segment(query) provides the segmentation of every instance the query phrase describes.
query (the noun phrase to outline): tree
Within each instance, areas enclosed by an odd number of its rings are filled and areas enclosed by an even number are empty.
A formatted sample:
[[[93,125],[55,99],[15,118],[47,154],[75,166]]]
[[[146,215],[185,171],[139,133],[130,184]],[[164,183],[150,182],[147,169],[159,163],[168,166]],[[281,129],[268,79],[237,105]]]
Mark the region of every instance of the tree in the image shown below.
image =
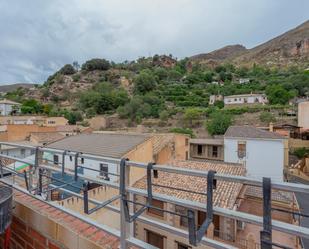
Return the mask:
[[[266,92],[268,99],[271,104],[287,104],[288,101],[295,95],[294,93],[290,91],[290,92],[285,89],[280,85],[272,85],[266,88]]]
[[[218,109],[222,109],[224,106],[224,101],[220,100],[216,100],[214,103],[214,106],[220,108]]]
[[[195,121],[199,120],[201,117],[201,111],[199,109],[195,108],[190,108],[186,109],[186,110],[184,114],[184,118],[185,122],[187,122],[190,126],[191,127],[193,126]]]
[[[28,99],[23,102],[21,108],[21,112],[24,114],[38,114],[43,112],[43,105],[36,100],[34,99]]]
[[[68,123],[72,125],[75,124],[76,124],[76,122],[84,120],[83,119],[82,114],[79,112],[75,111],[71,112],[72,111],[69,111],[65,112],[64,116],[68,121]]]
[[[110,68],[110,64],[108,60],[97,58],[86,61],[82,66],[82,70],[88,71],[99,70],[108,70]]]
[[[210,120],[206,122],[206,128],[210,135],[223,135],[231,124],[232,124],[232,120],[230,115],[222,113],[223,112],[216,112],[212,114],[211,113]]]
[[[71,64],[67,64],[63,66],[59,71],[60,74],[67,75],[71,75],[75,73],[76,73],[76,71],[72,65]]]
[[[154,90],[157,84],[155,77],[152,75],[151,71],[147,70],[143,70],[140,74],[135,77],[134,82],[134,92],[144,94],[150,91]]]

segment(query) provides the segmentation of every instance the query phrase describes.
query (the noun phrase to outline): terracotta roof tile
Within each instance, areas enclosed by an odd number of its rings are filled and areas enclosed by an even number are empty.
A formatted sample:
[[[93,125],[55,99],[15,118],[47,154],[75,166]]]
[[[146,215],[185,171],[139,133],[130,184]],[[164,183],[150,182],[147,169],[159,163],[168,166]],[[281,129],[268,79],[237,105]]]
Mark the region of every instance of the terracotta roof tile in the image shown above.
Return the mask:
[[[173,173],[162,172],[158,171],[158,178],[153,178],[153,183],[165,186],[200,192],[206,194],[207,182],[205,178],[200,177],[190,176]],[[240,176],[245,175],[245,168],[238,164],[232,164],[212,162],[183,161],[182,161],[175,160],[168,164],[176,167],[208,171],[209,170],[214,170],[218,173],[230,175],[238,175]],[[214,190],[214,206],[231,209],[233,208],[239,193],[242,187],[241,183],[222,181],[218,181],[216,190]],[[173,196],[182,199],[206,203],[206,196],[201,194],[195,194],[163,187],[153,186],[153,192]],[[135,183],[133,187],[144,189],[146,189],[146,177],[144,177]]]
[[[119,239],[116,237],[85,222],[73,216],[53,207],[52,207],[45,203],[30,196],[20,192],[14,191],[15,200],[19,202],[28,206],[44,215],[56,220],[61,221],[61,224],[74,231],[78,233],[79,235],[84,237],[97,244],[100,244],[104,248],[119,248]],[[42,206],[47,206],[43,209]]]

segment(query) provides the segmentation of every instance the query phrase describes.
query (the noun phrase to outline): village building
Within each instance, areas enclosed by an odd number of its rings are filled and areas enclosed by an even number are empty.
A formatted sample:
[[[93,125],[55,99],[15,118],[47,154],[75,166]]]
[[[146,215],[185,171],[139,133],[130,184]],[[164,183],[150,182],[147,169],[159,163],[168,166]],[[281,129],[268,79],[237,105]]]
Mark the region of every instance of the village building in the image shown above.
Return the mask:
[[[248,176],[261,179],[267,171],[267,176],[279,181],[283,181],[283,176],[284,166],[288,164],[288,141],[285,137],[273,132],[266,131],[252,126],[230,126],[224,136],[224,161],[228,163],[241,163],[245,165]]]
[[[56,117],[38,116],[19,115],[17,116],[0,116],[0,125],[7,125],[11,124],[22,125],[20,124],[27,125],[31,125],[50,126],[61,126],[66,125],[68,124],[68,120],[66,118],[62,117]]]
[[[214,215],[213,222],[206,232],[205,236],[219,241],[223,241],[238,248],[258,248],[260,240],[260,230],[259,226],[249,224],[219,215]],[[262,215],[262,197],[261,192],[256,188],[252,188],[239,183],[218,181],[216,189],[214,192],[214,206],[234,210],[239,210],[251,214]],[[153,190],[155,193],[179,198],[180,199],[204,203],[206,204],[206,198],[203,194],[206,190],[207,182],[205,178],[180,175],[175,173],[159,172],[153,180],[154,185]],[[177,235],[177,232],[166,232],[141,221],[136,221],[134,225],[134,233],[137,238],[162,249],[174,248],[181,249],[193,248],[189,243],[188,239]],[[202,162],[174,160],[168,164],[176,167],[206,171],[213,170],[220,174],[242,176],[246,175],[246,169],[240,164],[235,164],[215,162]],[[185,217],[181,217],[170,213],[150,208],[142,214],[148,218],[163,222],[177,229],[188,230],[188,221]],[[273,196],[276,201],[273,207],[280,208],[288,211],[297,210],[297,206],[294,195],[289,192],[279,192],[274,191]],[[272,240],[295,249],[299,246],[297,237],[274,231]],[[188,209],[181,206],[171,204],[154,199],[152,205],[157,208],[186,215]],[[296,222],[291,213],[282,213],[274,211],[274,219],[288,222],[293,224]],[[198,227],[202,224],[206,218],[206,213],[195,210]],[[146,176],[133,185],[134,188],[147,189]],[[146,203],[146,198],[137,195],[133,198],[139,203]],[[208,248],[204,246],[199,246],[195,248]],[[140,206],[135,206],[136,212]],[[192,190],[195,194],[187,192]]]
[[[1,116],[5,116],[19,113],[20,112],[20,108],[21,104],[10,100],[4,99],[2,100],[0,100],[0,114]]]
[[[227,105],[252,105],[261,104],[263,105],[268,103],[268,100],[266,95],[264,94],[254,94],[253,93],[249,94],[233,95],[228,96],[224,96],[224,104]]]
[[[195,159],[216,160],[223,161],[224,159],[224,141],[223,137],[221,138],[209,138],[205,139],[201,138],[190,139],[189,141],[190,145],[190,158]]]
[[[303,128],[301,129],[303,130],[309,130],[309,101],[303,101],[305,102],[300,102],[298,105],[298,126]]]
[[[240,78],[239,80],[239,84],[241,84],[250,83],[250,79],[248,78]]]
[[[209,98],[209,105],[214,105],[216,101],[223,101],[223,98],[225,98],[221,95],[211,95]]]

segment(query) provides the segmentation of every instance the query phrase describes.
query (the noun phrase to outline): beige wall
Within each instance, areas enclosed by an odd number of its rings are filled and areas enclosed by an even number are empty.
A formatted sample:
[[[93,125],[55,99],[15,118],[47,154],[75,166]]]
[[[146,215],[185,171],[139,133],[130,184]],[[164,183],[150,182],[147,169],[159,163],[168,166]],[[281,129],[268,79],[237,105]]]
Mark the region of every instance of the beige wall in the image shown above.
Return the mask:
[[[48,126],[63,126],[68,124],[68,120],[66,118],[62,117],[47,117],[45,120],[45,125]]]
[[[134,161],[146,163],[153,162],[153,146],[152,139],[150,138],[143,143],[139,145],[124,156],[125,157],[132,161]],[[130,170],[130,185],[132,185],[138,180],[142,178],[146,173],[145,169],[135,167],[131,167]]]
[[[297,139],[289,138],[289,148],[292,150],[299,148],[305,147],[309,147],[309,140],[305,140]]]
[[[187,160],[189,156],[189,136],[180,134],[175,134],[175,159],[178,160]]]
[[[309,129],[309,101],[305,101],[307,102],[302,102],[298,104],[298,126],[302,127],[304,129]]]
[[[47,127],[35,125],[7,125],[7,137],[8,141],[20,141],[24,140],[28,137],[29,137],[31,132],[53,132],[55,131],[55,127]]]

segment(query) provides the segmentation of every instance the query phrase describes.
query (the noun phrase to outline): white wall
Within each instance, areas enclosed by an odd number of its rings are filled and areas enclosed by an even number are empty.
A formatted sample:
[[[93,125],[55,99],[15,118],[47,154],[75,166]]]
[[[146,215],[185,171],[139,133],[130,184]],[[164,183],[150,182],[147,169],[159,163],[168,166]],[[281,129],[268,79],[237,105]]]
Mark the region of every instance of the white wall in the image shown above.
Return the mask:
[[[224,138],[224,158],[225,162],[238,163],[244,162],[246,167],[247,172],[247,176],[260,179],[263,177],[270,177],[275,180],[283,180],[284,154],[284,144],[283,140],[273,140],[251,139],[244,139]],[[238,158],[238,141],[246,141],[246,157],[242,160]]]
[[[97,160],[85,159],[84,160],[84,164],[81,163],[81,158],[79,157],[78,161],[78,165],[93,169],[100,170],[100,163],[103,163],[108,165],[108,172],[111,173],[116,174],[120,174],[119,169],[119,165],[111,163],[101,162]],[[74,156],[65,156],[65,169],[75,170],[74,169],[74,164],[75,160]],[[93,177],[95,178],[100,176],[100,173],[92,170],[84,169],[84,170],[83,174],[86,176]],[[53,154],[45,152],[43,156],[44,159],[53,160]],[[108,177],[109,176],[111,182],[116,182],[119,178],[118,176],[110,175],[109,173]],[[59,161],[59,167],[61,167],[62,159],[62,154],[56,154],[54,155],[58,155]]]
[[[1,154],[7,155],[19,158],[22,158],[29,157],[29,156],[34,154],[35,152],[35,150],[18,148],[13,148],[11,149],[3,149],[1,152]]]
[[[267,96],[262,95],[254,96],[249,96],[251,95],[244,97],[243,96],[237,97],[230,97],[228,96],[224,97],[224,102],[226,105],[233,104],[246,104],[263,103],[267,103],[268,101],[266,97]]]
[[[0,104],[0,113],[3,117],[4,116],[10,115],[13,110],[14,105],[8,104]],[[19,110],[19,106],[18,109],[16,110]]]

